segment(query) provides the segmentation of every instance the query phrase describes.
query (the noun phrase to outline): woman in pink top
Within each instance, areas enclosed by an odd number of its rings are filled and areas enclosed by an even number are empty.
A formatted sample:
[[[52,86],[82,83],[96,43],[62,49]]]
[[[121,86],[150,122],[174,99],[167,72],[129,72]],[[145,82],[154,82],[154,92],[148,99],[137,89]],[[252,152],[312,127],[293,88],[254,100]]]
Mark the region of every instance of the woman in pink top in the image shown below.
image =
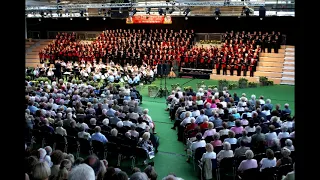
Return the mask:
[[[234,134],[242,134],[243,129],[244,129],[241,125],[241,121],[240,120],[236,120],[235,123],[235,127],[233,127],[229,130],[233,130],[232,131],[236,133]]]
[[[245,153],[245,155],[247,159],[242,161],[239,166],[238,169],[239,172],[242,172],[249,169],[255,168],[259,167],[258,166],[257,160],[253,159],[254,155],[254,154],[251,150],[247,150]]]
[[[219,133],[215,133],[213,136],[213,141],[209,142],[211,143],[213,147],[220,146],[222,146],[222,140],[221,142]]]
[[[214,128],[214,124],[211,122],[209,122],[208,125],[208,130],[205,131],[203,137],[204,140],[207,136],[213,136],[216,132],[216,130]]]

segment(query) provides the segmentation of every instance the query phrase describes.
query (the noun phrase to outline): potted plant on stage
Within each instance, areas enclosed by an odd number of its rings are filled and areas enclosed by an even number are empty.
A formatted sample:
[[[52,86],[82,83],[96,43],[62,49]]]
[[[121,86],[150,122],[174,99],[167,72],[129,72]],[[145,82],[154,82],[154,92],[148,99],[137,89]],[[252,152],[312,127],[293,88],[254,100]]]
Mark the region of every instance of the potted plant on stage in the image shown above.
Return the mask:
[[[238,87],[241,88],[247,88],[248,86],[248,79],[244,78],[240,78],[238,82]]]
[[[268,86],[270,86],[274,85],[274,82],[273,81],[269,81],[267,82]]]
[[[197,84],[197,89],[201,88],[204,89],[206,88],[205,82],[203,81],[199,82]]]
[[[159,87],[154,85],[149,85],[148,88],[148,96],[151,97],[155,97],[159,90]]]
[[[175,84],[171,84],[171,91],[176,91],[177,88],[180,87],[179,83]]]
[[[191,86],[187,86],[182,89],[185,91],[187,91],[193,88]]]
[[[250,88],[256,88],[258,85],[258,83],[253,82],[249,82],[248,85]]]
[[[228,86],[228,90],[236,89],[237,88],[237,84],[235,83],[230,83]]]
[[[267,86],[268,84],[268,78],[264,76],[260,76],[259,78],[260,86]]]
[[[218,83],[218,90],[221,91],[222,91],[224,87],[228,87],[229,83],[226,79],[222,80],[219,80]]]
[[[218,86],[216,85],[208,85],[208,88],[213,89],[218,88]]]

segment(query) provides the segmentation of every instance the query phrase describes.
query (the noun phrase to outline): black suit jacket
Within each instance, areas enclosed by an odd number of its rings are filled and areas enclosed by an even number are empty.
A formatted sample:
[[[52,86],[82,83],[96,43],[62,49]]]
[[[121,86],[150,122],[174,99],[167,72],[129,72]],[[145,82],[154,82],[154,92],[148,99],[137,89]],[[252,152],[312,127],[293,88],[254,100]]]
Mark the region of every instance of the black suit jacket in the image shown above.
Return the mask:
[[[55,75],[61,75],[61,64],[57,62],[55,65],[56,70],[55,71]]]

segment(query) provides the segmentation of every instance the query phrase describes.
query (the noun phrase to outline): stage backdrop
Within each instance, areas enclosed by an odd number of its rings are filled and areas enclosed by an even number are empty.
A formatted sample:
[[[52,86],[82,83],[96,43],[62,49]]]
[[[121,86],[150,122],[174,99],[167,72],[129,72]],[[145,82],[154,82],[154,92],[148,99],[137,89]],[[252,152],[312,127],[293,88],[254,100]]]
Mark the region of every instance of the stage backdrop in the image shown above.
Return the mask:
[[[258,17],[221,17],[217,20],[213,17],[188,17],[188,20],[185,20],[185,17],[171,17],[172,21],[172,24],[127,24],[126,19],[113,19],[107,18],[104,21],[102,17],[91,17],[89,21],[84,18],[74,18],[71,20],[68,18],[53,19],[49,18],[43,19],[40,22],[38,18],[27,18],[27,30],[31,32],[36,31],[40,33],[40,38],[47,38],[47,31],[102,31],[106,29],[162,29],[171,29],[176,30],[193,29],[197,33],[221,33],[232,30],[237,31],[267,31],[279,31],[287,35],[287,44],[294,45],[296,36],[295,31],[296,28],[295,23],[295,17],[267,17],[262,20]]]

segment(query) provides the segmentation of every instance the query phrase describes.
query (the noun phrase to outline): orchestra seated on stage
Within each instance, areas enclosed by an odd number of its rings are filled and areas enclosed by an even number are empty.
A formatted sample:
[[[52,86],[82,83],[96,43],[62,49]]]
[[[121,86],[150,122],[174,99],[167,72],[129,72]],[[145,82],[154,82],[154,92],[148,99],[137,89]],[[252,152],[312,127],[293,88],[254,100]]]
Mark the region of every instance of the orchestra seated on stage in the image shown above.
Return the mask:
[[[114,64],[112,61],[108,64],[104,64],[101,60],[99,63],[87,61],[87,62],[82,60],[79,65],[77,62],[72,63],[71,61],[65,62],[58,59],[53,69],[52,65],[50,68],[46,63],[42,63],[42,67],[38,67],[28,74],[32,77],[40,77],[44,76],[49,78],[50,80],[59,79],[64,75],[70,76],[71,75],[77,78],[82,79],[87,79],[91,76],[94,81],[106,80],[105,81],[113,83],[125,82],[132,86],[140,85],[138,84],[142,83],[147,84],[155,80],[156,69],[153,71],[152,67],[144,63],[142,66],[138,67],[137,65],[131,66],[128,64],[123,67],[118,64]]]

